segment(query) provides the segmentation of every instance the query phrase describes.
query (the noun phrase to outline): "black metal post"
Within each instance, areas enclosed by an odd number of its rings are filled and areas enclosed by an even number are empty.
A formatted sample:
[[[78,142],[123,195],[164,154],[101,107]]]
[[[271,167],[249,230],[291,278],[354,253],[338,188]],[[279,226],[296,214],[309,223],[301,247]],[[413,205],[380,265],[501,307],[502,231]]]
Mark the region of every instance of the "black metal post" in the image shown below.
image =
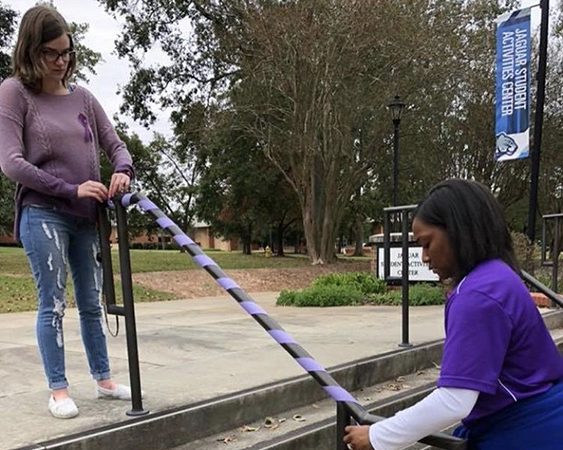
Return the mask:
[[[113,271],[111,257],[111,252],[109,240],[111,233],[111,226],[108,219],[106,209],[102,205],[98,205],[98,227],[100,242],[100,261],[102,266],[103,280],[103,292],[105,297],[106,305],[115,305],[115,289],[113,279]]]
[[[392,202],[392,206],[397,206],[398,198],[398,176],[399,168],[398,170],[399,158],[399,131],[400,119],[393,119],[394,129],[394,139],[393,162],[393,185]]]
[[[336,436],[336,443],[335,450],[348,450],[347,444],[345,444],[343,440],[345,433],[345,427],[351,424],[351,418],[349,413],[344,402],[337,402],[336,405],[337,413]]]
[[[546,76],[547,51],[549,24],[549,0],[541,0],[540,4],[542,12],[541,19],[538,71],[537,74],[537,95],[534,128],[534,134],[533,145],[531,149],[531,175],[527,235],[532,243],[535,239],[536,216],[537,208],[538,184],[542,135],[544,108]]]
[[[547,238],[547,218],[544,216],[542,219],[542,231],[541,252],[541,262],[543,266],[546,261],[547,255],[547,244],[546,246]]]
[[[113,268],[111,256],[110,240],[111,232],[111,225],[108,219],[106,208],[100,204],[98,207],[98,228],[100,240],[100,251],[103,279],[103,291],[107,312],[110,314],[125,316],[124,307],[116,305],[115,294],[115,288],[113,276]]]
[[[552,290],[557,293],[558,291],[558,271],[559,249],[559,224],[560,216],[555,217],[553,238],[554,240],[552,250]],[[556,306],[555,302],[551,306]]]
[[[413,345],[409,343],[409,241],[409,228],[408,211],[407,209],[403,209],[401,217],[402,223],[402,299],[402,342],[398,345],[401,347],[410,347]]]
[[[384,237],[383,241],[384,245],[384,279],[386,283],[390,276],[390,221],[389,212],[384,210]],[[378,266],[380,261],[377,261]]]
[[[132,398],[132,409],[125,414],[130,416],[138,416],[148,414],[149,411],[143,409],[138,353],[137,338],[134,304],[129,245],[126,211],[120,202],[115,202],[119,248],[120,269],[122,288],[123,302],[125,313],[126,336],[130,379]]]

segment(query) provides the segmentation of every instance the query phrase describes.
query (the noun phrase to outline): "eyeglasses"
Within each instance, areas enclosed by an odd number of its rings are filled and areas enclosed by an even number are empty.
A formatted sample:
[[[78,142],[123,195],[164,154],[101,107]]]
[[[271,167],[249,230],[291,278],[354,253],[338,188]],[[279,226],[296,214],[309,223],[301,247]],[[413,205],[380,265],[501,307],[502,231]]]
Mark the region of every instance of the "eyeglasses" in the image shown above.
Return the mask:
[[[57,62],[60,57],[64,62],[68,62],[74,56],[76,52],[73,50],[68,49],[61,52],[53,49],[43,49],[42,52],[43,55],[48,62]]]

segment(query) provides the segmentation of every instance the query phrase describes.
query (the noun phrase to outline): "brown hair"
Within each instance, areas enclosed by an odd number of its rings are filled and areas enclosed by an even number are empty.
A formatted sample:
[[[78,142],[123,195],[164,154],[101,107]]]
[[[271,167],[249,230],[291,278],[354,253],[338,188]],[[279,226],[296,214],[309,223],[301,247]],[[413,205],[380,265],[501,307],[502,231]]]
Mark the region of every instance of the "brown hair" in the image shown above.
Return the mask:
[[[69,38],[71,51],[74,47],[69,26],[60,13],[50,5],[38,5],[28,10],[23,17],[19,29],[18,37],[12,58],[12,75],[20,79],[23,84],[38,94],[41,90],[43,77],[47,69],[42,57],[43,44],[66,34]],[[69,61],[68,67],[62,82],[66,86],[68,80],[72,75],[76,66],[76,59],[73,54]]]

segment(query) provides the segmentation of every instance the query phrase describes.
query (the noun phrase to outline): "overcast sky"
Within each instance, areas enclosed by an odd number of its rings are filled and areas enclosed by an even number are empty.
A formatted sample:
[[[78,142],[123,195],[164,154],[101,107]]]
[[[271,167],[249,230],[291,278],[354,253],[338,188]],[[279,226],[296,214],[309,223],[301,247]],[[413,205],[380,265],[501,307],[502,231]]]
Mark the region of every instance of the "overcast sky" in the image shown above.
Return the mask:
[[[107,113],[111,118],[118,110],[122,98],[116,94],[118,87],[124,85],[128,81],[130,72],[127,61],[118,59],[114,52],[114,42],[121,28],[119,21],[112,18],[96,0],[53,0],[53,3],[68,22],[87,23],[91,26],[84,40],[84,44],[93,50],[101,53],[103,60],[96,67],[96,75],[89,75],[90,82],[87,86],[101,102]],[[152,137],[153,131],[157,131],[167,136],[171,135],[167,113],[160,113],[156,124],[149,131],[123,116],[124,121],[129,124],[132,131],[136,132],[147,144]],[[20,18],[26,10],[35,5],[36,0],[0,0],[5,4],[20,13]],[[539,21],[539,8],[533,8],[532,23],[537,25]],[[538,4],[540,0],[524,0],[520,3],[525,7]],[[157,53],[152,53],[152,59],[159,57]]]

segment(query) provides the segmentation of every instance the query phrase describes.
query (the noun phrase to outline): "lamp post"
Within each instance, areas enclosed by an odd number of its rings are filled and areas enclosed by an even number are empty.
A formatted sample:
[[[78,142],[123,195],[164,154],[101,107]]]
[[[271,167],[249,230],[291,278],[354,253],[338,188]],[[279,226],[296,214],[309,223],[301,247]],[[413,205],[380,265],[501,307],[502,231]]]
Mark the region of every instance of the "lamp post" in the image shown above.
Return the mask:
[[[399,127],[402,113],[405,107],[405,103],[396,94],[392,101],[387,105],[391,112],[392,120],[394,127],[394,138],[393,161],[393,178],[392,182],[393,186],[392,197],[392,206],[397,206],[398,180],[399,145]]]

